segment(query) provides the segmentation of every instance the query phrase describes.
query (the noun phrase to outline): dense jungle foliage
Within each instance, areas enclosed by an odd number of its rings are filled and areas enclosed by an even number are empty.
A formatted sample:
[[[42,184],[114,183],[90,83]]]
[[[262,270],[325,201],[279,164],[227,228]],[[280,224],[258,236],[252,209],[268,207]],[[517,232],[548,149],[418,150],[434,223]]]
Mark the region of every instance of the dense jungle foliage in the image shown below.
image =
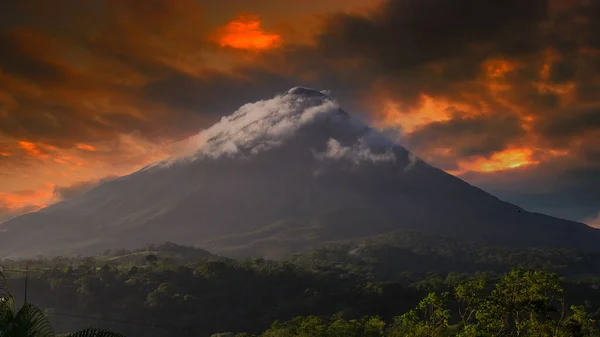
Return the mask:
[[[600,336],[596,323],[600,306],[600,254],[551,249],[513,249],[484,246],[412,233],[397,233],[360,242],[335,243],[280,261],[257,259],[233,260],[213,255],[204,250],[167,243],[132,251],[108,251],[100,256],[46,259],[42,257],[21,261],[3,260],[1,270],[6,277],[17,310],[25,300],[40,310],[57,333],[64,333],[90,328],[100,328],[121,333],[126,336],[366,336]]]

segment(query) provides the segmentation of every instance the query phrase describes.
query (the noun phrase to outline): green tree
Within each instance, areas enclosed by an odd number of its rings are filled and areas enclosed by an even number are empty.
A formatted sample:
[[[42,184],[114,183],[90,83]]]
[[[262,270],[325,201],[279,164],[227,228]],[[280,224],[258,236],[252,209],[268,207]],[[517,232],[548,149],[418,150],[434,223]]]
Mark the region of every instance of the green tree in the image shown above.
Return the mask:
[[[327,337],[361,337],[361,327],[360,323],[355,320],[350,320],[348,321],[340,318],[333,321],[329,326],[327,330]]]
[[[278,320],[275,320],[272,324],[270,328],[261,335],[264,337],[292,337],[296,335],[295,331],[292,331],[292,330],[289,323],[283,323]]]
[[[481,303],[485,298],[485,292],[486,281],[483,276],[478,276],[467,280],[460,282],[455,286],[454,291],[455,297],[459,303],[458,310],[462,325],[467,325],[473,321],[475,317],[475,314]]]
[[[378,316],[371,317],[366,316],[362,319],[363,331],[364,329],[363,337],[381,337],[385,335],[385,329],[386,323]]]
[[[396,318],[393,323],[388,332],[390,337],[418,337],[441,336],[447,333],[449,325],[450,313],[446,306],[450,294],[446,292],[441,294],[433,293],[428,294],[418,305],[416,309],[410,311]]]
[[[600,331],[598,328],[598,322],[586,311],[585,307],[581,306],[571,306],[572,315],[565,320],[564,327],[565,336],[576,337],[600,337]]]
[[[494,336],[558,336],[562,321],[563,312],[562,308],[563,298],[563,290],[560,286],[555,274],[537,271],[533,272],[520,268],[516,268],[502,278],[488,297],[480,303],[476,313],[476,317],[479,325],[485,332]]]
[[[325,323],[321,318],[314,316],[308,316],[302,321],[298,329],[297,336],[308,337],[316,337],[325,336],[326,331],[327,327]]]

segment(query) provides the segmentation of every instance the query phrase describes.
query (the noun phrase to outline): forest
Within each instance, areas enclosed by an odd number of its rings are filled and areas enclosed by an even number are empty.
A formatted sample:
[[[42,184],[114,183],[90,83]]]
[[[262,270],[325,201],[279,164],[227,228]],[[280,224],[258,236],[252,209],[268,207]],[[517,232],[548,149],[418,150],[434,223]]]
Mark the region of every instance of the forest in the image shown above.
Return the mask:
[[[600,317],[600,254],[559,249],[521,249],[483,246],[472,243],[407,232],[398,233],[356,242],[336,242],[278,261],[259,259],[232,259],[214,255],[202,249],[166,243],[135,250],[108,251],[93,257],[60,257],[2,261],[3,293],[0,303],[0,336],[51,336],[63,334],[70,336],[210,336],[214,337],[358,336],[600,336],[598,321]],[[50,334],[19,334],[17,326],[34,327],[27,319],[43,322],[38,328]]]

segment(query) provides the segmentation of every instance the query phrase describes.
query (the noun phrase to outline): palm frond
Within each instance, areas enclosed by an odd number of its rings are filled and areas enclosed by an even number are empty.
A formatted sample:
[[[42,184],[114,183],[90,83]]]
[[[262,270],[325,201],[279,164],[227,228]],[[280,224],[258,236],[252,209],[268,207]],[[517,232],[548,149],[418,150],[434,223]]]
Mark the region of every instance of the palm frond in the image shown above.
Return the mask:
[[[8,295],[0,297],[0,317],[2,317],[5,315],[10,315],[10,317],[14,317],[14,299],[9,293]]]
[[[2,298],[10,295],[8,289],[8,285],[7,280],[4,274],[0,272],[0,298]]]
[[[125,337],[124,335],[106,330],[95,328],[89,328],[80,331],[65,335],[65,337]]]
[[[34,337],[54,337],[55,335],[48,319],[42,311],[34,305],[30,303],[25,303],[17,313],[13,322],[11,331],[13,336]]]
[[[14,312],[14,301],[13,297],[9,295],[4,296],[0,297],[0,337],[8,337],[12,336],[11,332],[13,325],[15,313]]]

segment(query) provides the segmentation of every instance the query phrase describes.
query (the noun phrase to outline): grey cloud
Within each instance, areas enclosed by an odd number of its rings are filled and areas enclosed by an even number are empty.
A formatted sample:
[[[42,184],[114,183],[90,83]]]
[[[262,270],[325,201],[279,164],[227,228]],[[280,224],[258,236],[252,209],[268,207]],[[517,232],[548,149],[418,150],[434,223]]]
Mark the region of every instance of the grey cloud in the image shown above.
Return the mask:
[[[394,162],[396,158],[395,154],[389,149],[384,152],[374,152],[372,148],[364,138],[360,138],[356,143],[349,146],[345,146],[335,139],[329,139],[326,150],[321,153],[316,153],[315,157],[320,160],[347,160],[356,165],[358,165],[363,162],[379,163],[386,162]]]
[[[405,172],[411,170],[420,160],[414,153],[410,152],[408,156],[408,160],[409,160],[408,164],[404,169]]]
[[[222,117],[221,121],[196,135],[181,142],[177,153],[165,163],[184,158],[194,159],[202,157],[219,157],[223,155],[253,155],[280,146],[291,137],[302,127],[325,115],[335,118],[340,109],[336,101],[321,93],[314,90],[298,87],[290,90],[273,98],[245,104],[231,115]]]

